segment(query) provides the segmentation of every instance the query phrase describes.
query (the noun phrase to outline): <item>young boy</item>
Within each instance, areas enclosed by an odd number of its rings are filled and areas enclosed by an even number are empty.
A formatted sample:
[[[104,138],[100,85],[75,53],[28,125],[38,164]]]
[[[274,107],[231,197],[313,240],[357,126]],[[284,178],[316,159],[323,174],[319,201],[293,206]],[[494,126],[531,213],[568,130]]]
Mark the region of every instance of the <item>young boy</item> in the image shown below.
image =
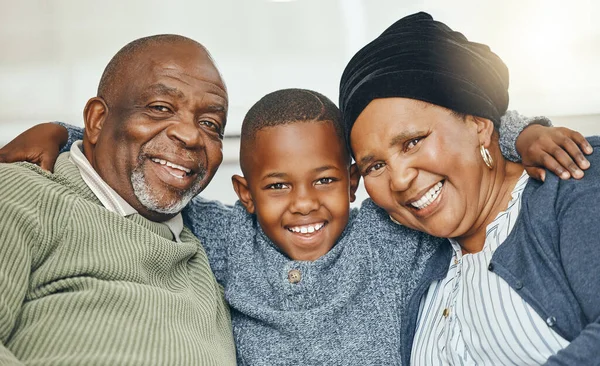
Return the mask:
[[[242,124],[240,160],[243,175],[231,178],[240,201],[229,211],[219,203],[205,201],[191,206],[185,217],[201,218],[186,222],[205,244],[217,280],[225,287],[225,296],[230,305],[239,365],[316,365],[335,364],[378,365],[397,364],[400,359],[400,315],[407,296],[403,292],[403,282],[413,266],[405,247],[417,247],[423,235],[415,232],[411,237],[396,238],[396,229],[384,213],[370,203],[359,212],[349,210],[359,179],[343,136],[340,112],[330,100],[320,94],[305,90],[292,89],[278,91],[265,96],[250,109]]]
[[[359,179],[344,138],[339,110],[331,101],[319,93],[298,89],[286,89],[269,94],[256,103],[245,117],[242,128],[240,159],[243,175],[231,178],[240,201],[232,208],[196,197],[184,212],[184,221],[203,243],[218,281],[222,284],[231,309],[239,365],[321,365],[325,364],[364,365],[399,364],[401,343],[406,341],[400,331],[403,314],[418,278],[422,275],[423,263],[444,241],[391,223],[385,212],[366,200],[360,210],[349,210]]]

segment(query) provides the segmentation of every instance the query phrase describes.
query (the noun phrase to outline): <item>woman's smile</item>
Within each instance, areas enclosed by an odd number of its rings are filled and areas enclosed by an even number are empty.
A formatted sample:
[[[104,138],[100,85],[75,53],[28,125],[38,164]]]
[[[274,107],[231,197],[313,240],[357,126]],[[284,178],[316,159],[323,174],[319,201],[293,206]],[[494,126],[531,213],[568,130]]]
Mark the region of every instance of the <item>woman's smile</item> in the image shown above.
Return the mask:
[[[441,206],[446,186],[445,184],[446,180],[442,180],[435,184],[415,201],[416,200],[408,201],[411,202],[403,205],[416,219],[424,219],[429,217],[439,210]]]
[[[440,194],[443,185],[443,181],[440,181],[432,187],[424,194],[418,199],[411,202],[410,205],[419,210],[423,209],[427,207],[437,199]]]

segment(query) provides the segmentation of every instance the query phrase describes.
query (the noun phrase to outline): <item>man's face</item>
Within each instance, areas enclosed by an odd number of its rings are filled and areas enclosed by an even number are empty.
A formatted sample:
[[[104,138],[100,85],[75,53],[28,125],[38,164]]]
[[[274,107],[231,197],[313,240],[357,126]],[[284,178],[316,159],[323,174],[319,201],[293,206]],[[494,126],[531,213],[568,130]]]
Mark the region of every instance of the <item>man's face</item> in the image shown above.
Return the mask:
[[[222,136],[225,125],[228,99],[224,84],[210,57],[199,46],[182,42],[177,43],[153,45],[135,55],[140,59],[132,60],[110,99],[106,101],[108,112],[93,152],[92,164],[104,180],[145,217],[159,222],[176,214],[210,182],[222,160]]]

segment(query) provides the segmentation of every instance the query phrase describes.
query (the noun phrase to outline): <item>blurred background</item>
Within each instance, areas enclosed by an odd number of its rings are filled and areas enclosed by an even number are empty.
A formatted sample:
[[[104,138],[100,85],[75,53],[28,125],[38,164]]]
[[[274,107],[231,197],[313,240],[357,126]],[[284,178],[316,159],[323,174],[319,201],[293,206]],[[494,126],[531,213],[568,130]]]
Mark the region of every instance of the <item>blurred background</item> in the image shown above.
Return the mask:
[[[250,106],[265,94],[280,88],[299,87],[317,90],[337,103],[339,79],[346,64],[354,53],[399,18],[418,11],[426,11],[474,41],[488,44],[507,64],[511,72],[510,107],[528,115],[545,115],[551,117],[555,125],[567,126],[588,135],[600,133],[600,3],[596,0],[505,0],[501,1],[455,0],[222,0],[156,1],[152,0],[22,0],[0,0],[2,11],[0,15],[0,86],[0,147],[22,131],[42,121],[58,120],[82,126],[81,114],[87,99],[94,96],[103,69],[113,55],[128,42],[144,36],[163,33],[181,34],[203,43],[211,52],[221,70],[229,90],[230,110],[224,146],[225,160],[217,175],[203,195],[232,204],[236,198],[230,183],[230,176],[238,172],[238,136],[243,116]],[[361,191],[359,199],[367,196]]]

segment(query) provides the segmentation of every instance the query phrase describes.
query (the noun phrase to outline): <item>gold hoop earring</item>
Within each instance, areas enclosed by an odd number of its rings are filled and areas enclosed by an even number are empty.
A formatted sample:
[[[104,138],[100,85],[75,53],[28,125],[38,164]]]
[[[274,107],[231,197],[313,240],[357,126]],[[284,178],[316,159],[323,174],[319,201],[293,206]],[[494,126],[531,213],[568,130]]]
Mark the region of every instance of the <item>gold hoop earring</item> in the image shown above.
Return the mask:
[[[493,159],[490,154],[488,149],[483,146],[483,145],[484,144],[480,145],[480,152],[484,162],[489,169],[493,169],[493,163],[494,163]]]

